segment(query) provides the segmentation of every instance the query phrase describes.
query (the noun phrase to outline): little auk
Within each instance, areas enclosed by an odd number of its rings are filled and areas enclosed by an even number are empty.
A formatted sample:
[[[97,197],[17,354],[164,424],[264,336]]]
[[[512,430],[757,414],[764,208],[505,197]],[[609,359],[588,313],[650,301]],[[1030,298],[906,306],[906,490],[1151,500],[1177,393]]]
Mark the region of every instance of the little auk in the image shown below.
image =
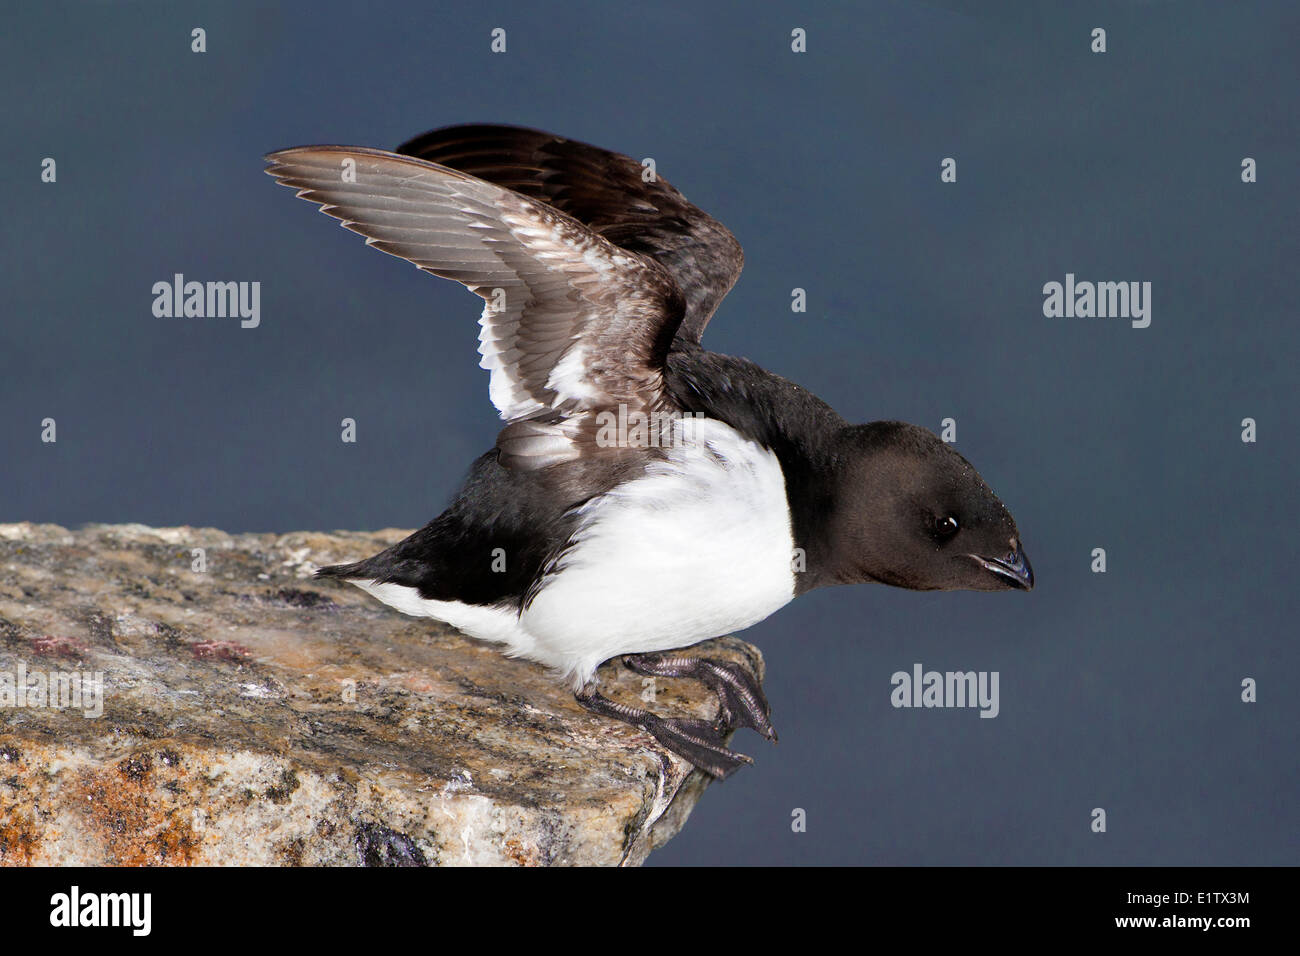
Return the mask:
[[[437,619],[555,671],[590,712],[634,724],[695,766],[720,779],[751,759],[727,748],[729,733],[746,726],[774,741],[769,705],[756,679],[736,664],[674,651],[755,624],[808,590],[871,581],[911,589],[1030,590],[1035,582],[1012,515],[966,459],[926,429],[893,420],[851,425],[809,391],[748,361],[705,350],[701,334],[742,269],[742,250],[733,235],[653,171],[627,156],[529,128],[465,124],[431,131],[392,151],[335,145],[294,147],[269,154],[267,173],[374,246],[435,275],[456,280],[485,300],[479,341],[491,399],[506,424],[445,512],[406,539],[364,561],[320,569],[316,574],[346,580],[403,613]],[[718,696],[719,712],[714,722],[671,718],[604,698],[593,683],[598,666],[619,655],[640,675],[699,679]]]

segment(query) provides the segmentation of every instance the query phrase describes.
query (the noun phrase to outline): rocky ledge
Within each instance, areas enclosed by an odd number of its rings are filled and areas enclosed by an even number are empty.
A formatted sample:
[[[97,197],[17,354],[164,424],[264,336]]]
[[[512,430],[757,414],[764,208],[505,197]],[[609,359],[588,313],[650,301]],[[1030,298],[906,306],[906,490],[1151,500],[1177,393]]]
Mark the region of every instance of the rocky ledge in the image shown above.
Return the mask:
[[[710,780],[633,727],[589,715],[538,665],[511,659],[440,624],[394,613],[351,586],[310,579],[317,565],[359,559],[400,539],[407,531],[230,535],[214,529],[92,525],[74,532],[54,525],[0,525],[0,864],[502,865],[637,864],[677,832]],[[694,683],[663,680],[653,690],[657,711],[713,718],[715,701]],[[644,679],[618,664],[606,664],[600,674],[604,694],[632,705],[647,696]],[[762,677],[762,658],[753,646],[725,637],[691,651],[743,663]]]

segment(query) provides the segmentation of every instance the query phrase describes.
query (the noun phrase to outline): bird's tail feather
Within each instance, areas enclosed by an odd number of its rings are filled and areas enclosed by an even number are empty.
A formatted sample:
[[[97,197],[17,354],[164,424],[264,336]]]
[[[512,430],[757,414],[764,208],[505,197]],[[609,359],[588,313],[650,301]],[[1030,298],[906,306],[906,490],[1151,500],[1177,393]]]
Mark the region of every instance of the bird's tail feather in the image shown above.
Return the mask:
[[[313,575],[318,578],[336,578],[345,579],[365,576],[362,567],[365,561],[348,564],[344,564],[321,567]]]

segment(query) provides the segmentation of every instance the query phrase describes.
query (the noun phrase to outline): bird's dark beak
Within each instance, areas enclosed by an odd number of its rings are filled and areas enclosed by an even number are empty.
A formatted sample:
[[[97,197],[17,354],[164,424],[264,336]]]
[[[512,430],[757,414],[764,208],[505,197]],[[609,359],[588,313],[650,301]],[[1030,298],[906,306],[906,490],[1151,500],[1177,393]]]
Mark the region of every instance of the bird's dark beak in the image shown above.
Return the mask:
[[[977,561],[980,565],[1013,587],[1025,590],[1032,590],[1034,583],[1034,577],[1031,565],[1017,539],[1012,539],[1010,553],[1000,557],[989,557],[971,554],[970,557]]]

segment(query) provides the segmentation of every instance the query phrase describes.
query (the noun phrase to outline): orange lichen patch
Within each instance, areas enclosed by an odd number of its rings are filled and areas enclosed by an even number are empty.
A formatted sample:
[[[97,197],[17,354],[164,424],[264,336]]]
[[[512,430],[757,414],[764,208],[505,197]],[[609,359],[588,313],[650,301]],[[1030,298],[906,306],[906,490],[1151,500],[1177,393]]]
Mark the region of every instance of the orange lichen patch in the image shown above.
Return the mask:
[[[200,841],[189,821],[179,816],[179,810],[172,822],[154,835],[150,841],[157,862],[172,865],[191,865],[195,864]]]
[[[538,861],[534,853],[517,840],[509,839],[504,842],[504,855],[514,864],[520,866],[538,866]]]
[[[33,807],[25,807],[20,803],[12,804],[0,801],[0,865],[30,865],[38,856],[41,843],[41,832],[36,824]],[[23,755],[16,747],[0,746],[0,771],[6,774],[16,771],[15,775],[6,779],[0,776],[0,788],[14,787],[19,791],[23,791],[24,763]]]
[[[0,865],[15,866],[31,865],[39,852],[41,839],[31,812],[17,812],[16,809],[0,811]]]
[[[113,766],[82,769],[76,773],[72,787],[74,799],[85,808],[84,821],[90,833],[102,847],[108,864],[127,866],[166,865],[189,865],[195,863],[199,844],[185,808],[170,807],[171,801],[158,797],[164,782],[157,779],[152,756],[146,752],[132,755]]]

